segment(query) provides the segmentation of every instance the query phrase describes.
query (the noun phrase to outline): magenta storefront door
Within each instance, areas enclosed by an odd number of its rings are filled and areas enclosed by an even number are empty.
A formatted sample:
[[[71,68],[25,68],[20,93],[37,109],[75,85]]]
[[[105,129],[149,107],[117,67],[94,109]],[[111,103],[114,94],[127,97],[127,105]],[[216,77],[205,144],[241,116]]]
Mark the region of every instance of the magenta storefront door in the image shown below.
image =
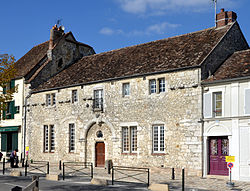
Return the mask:
[[[214,175],[228,175],[228,171],[227,164],[225,161],[225,156],[228,156],[229,152],[229,142],[228,137],[210,137],[209,142],[209,174]]]

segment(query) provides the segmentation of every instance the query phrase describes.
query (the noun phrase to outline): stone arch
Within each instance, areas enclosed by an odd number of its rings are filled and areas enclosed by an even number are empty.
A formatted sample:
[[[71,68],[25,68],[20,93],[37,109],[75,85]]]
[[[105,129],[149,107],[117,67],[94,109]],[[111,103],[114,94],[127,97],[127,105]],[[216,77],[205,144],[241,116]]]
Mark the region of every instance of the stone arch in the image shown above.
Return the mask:
[[[117,139],[114,127],[113,126],[109,121],[104,118],[95,118],[91,120],[84,126],[83,130],[83,134],[82,139],[85,140],[86,140],[87,136],[87,134],[90,128],[95,124],[105,123],[110,129],[112,134],[112,139],[113,141],[117,141]]]
[[[231,136],[232,134],[231,130],[226,126],[221,124],[214,124],[212,125],[206,129],[205,134],[204,132],[204,136]]]

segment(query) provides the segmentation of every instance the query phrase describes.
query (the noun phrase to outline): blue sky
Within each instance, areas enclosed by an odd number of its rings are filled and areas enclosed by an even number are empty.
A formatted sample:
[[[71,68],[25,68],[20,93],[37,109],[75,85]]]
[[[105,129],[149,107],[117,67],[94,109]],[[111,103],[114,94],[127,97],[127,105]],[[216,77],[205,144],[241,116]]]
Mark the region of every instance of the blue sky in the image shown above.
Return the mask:
[[[0,17],[1,34],[0,37],[0,54],[8,53],[13,55],[18,59],[31,49],[34,46],[49,40],[49,31],[58,19],[62,19],[62,23],[65,27],[65,32],[71,31],[78,41],[88,44],[94,48],[97,53],[134,45],[187,33],[209,28],[214,26],[214,5],[212,0],[90,0],[73,0],[69,1],[63,0],[9,0],[5,0],[0,3],[1,8]],[[238,21],[245,36],[248,42],[250,42],[250,0],[217,0],[217,13],[222,7],[226,10],[236,12],[238,16]]]

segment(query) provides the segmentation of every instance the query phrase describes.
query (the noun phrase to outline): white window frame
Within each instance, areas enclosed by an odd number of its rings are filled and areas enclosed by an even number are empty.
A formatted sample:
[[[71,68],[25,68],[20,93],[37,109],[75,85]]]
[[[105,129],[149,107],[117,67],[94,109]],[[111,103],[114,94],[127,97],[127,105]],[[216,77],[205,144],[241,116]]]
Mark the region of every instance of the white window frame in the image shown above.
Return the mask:
[[[76,143],[75,139],[76,140],[75,138],[76,134],[76,130],[75,125],[74,123],[70,123],[69,126],[69,151],[70,153],[74,153],[76,148],[75,141]]]
[[[153,153],[165,153],[165,126],[162,124],[158,124],[160,125],[152,125],[152,149]],[[155,128],[157,128],[157,150],[155,150]],[[161,127],[163,127],[163,143],[161,144],[162,139],[161,138],[161,134],[162,136],[161,129],[162,131]],[[162,148],[161,146],[162,144],[163,146]],[[163,148],[163,151],[162,149]]]
[[[122,86],[122,93],[123,97],[125,97],[130,95],[130,83],[123,83]]]
[[[223,95],[222,91],[216,91],[212,92],[212,116],[215,118],[222,117],[223,115]],[[219,94],[217,93],[221,93],[221,101],[220,99],[221,103],[221,115],[219,116],[220,115],[217,116],[216,114],[216,110],[215,112],[216,108],[216,102],[217,102],[216,98],[216,94]]]
[[[51,94],[46,94],[46,106],[51,106],[56,105],[56,94],[54,93],[49,93]]]
[[[137,153],[138,143],[137,130],[137,126],[122,126],[122,153]],[[125,133],[126,131],[126,135]],[[125,149],[126,146],[126,150]],[[125,144],[126,142],[126,145]]]
[[[72,98],[72,103],[77,103],[78,101],[78,91],[76,88],[74,91],[73,89],[71,94]]]
[[[43,125],[44,137],[43,136],[44,146],[43,151],[46,152],[54,152],[55,150],[55,125]]]
[[[96,102],[95,104],[95,108],[93,109],[103,109],[104,105],[104,100],[103,95],[104,97],[104,93],[103,89],[95,89],[94,92],[94,100],[95,102],[97,98],[98,100],[98,104],[97,102],[98,107],[96,107]]]
[[[158,78],[159,89],[158,87],[159,91],[159,93],[162,93],[166,91],[166,83],[165,78]]]
[[[150,79],[149,82],[149,93],[152,94],[156,94],[157,92],[157,80],[155,79]]]
[[[208,94],[212,95],[210,97],[210,102],[211,106],[210,107],[210,111],[211,115],[210,116],[206,116],[204,115],[204,111],[203,112],[204,118],[221,118],[225,116],[225,90],[221,88],[217,88],[219,89],[214,89],[212,90],[213,91],[207,92],[203,94],[205,98],[206,93],[207,94]],[[222,115],[220,116],[215,116],[214,113],[214,103],[215,105],[214,100],[214,93],[218,93],[216,92],[221,92],[222,94]],[[205,107],[205,101],[203,101],[203,110],[205,109],[206,105]]]

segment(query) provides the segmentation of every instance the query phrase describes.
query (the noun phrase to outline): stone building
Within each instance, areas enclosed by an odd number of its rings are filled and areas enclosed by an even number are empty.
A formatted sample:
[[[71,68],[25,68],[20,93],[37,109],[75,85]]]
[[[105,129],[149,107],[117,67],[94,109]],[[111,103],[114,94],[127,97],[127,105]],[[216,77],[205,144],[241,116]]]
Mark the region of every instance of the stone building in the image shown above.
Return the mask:
[[[213,76],[203,82],[204,118],[203,120],[204,126],[203,134],[204,138],[204,174],[227,175],[229,174],[224,157],[230,155],[235,157],[234,167],[232,169],[232,178],[236,180],[250,180],[250,120],[250,49],[246,50],[236,52],[229,57],[215,73]]]
[[[186,168],[189,174],[202,175],[203,168],[202,145],[202,94],[201,81],[212,75],[227,58],[235,52],[249,48],[237,22],[235,13],[222,11],[217,15],[219,19],[217,27],[169,38],[84,57],[49,79],[32,90],[32,94],[28,100],[27,115],[27,144],[30,148],[29,158],[36,160],[48,160],[52,162],[65,161],[83,161],[92,162],[97,167],[103,167],[108,159],[116,165],[156,167],[162,168],[167,167]]]
[[[16,74],[15,79],[12,79],[10,84],[5,88],[17,86],[18,92],[14,93],[14,97],[11,102],[7,103],[8,107],[7,111],[3,113],[2,120],[0,121],[1,143],[1,151],[5,156],[15,149],[19,149],[18,156],[25,152],[26,128],[26,102],[30,94],[30,88],[34,88],[56,74],[77,61],[84,56],[95,54],[93,48],[76,40],[71,32],[65,34],[62,28],[55,25],[51,30],[50,35],[50,40],[34,47],[32,49],[16,62],[15,66],[16,70]]]

